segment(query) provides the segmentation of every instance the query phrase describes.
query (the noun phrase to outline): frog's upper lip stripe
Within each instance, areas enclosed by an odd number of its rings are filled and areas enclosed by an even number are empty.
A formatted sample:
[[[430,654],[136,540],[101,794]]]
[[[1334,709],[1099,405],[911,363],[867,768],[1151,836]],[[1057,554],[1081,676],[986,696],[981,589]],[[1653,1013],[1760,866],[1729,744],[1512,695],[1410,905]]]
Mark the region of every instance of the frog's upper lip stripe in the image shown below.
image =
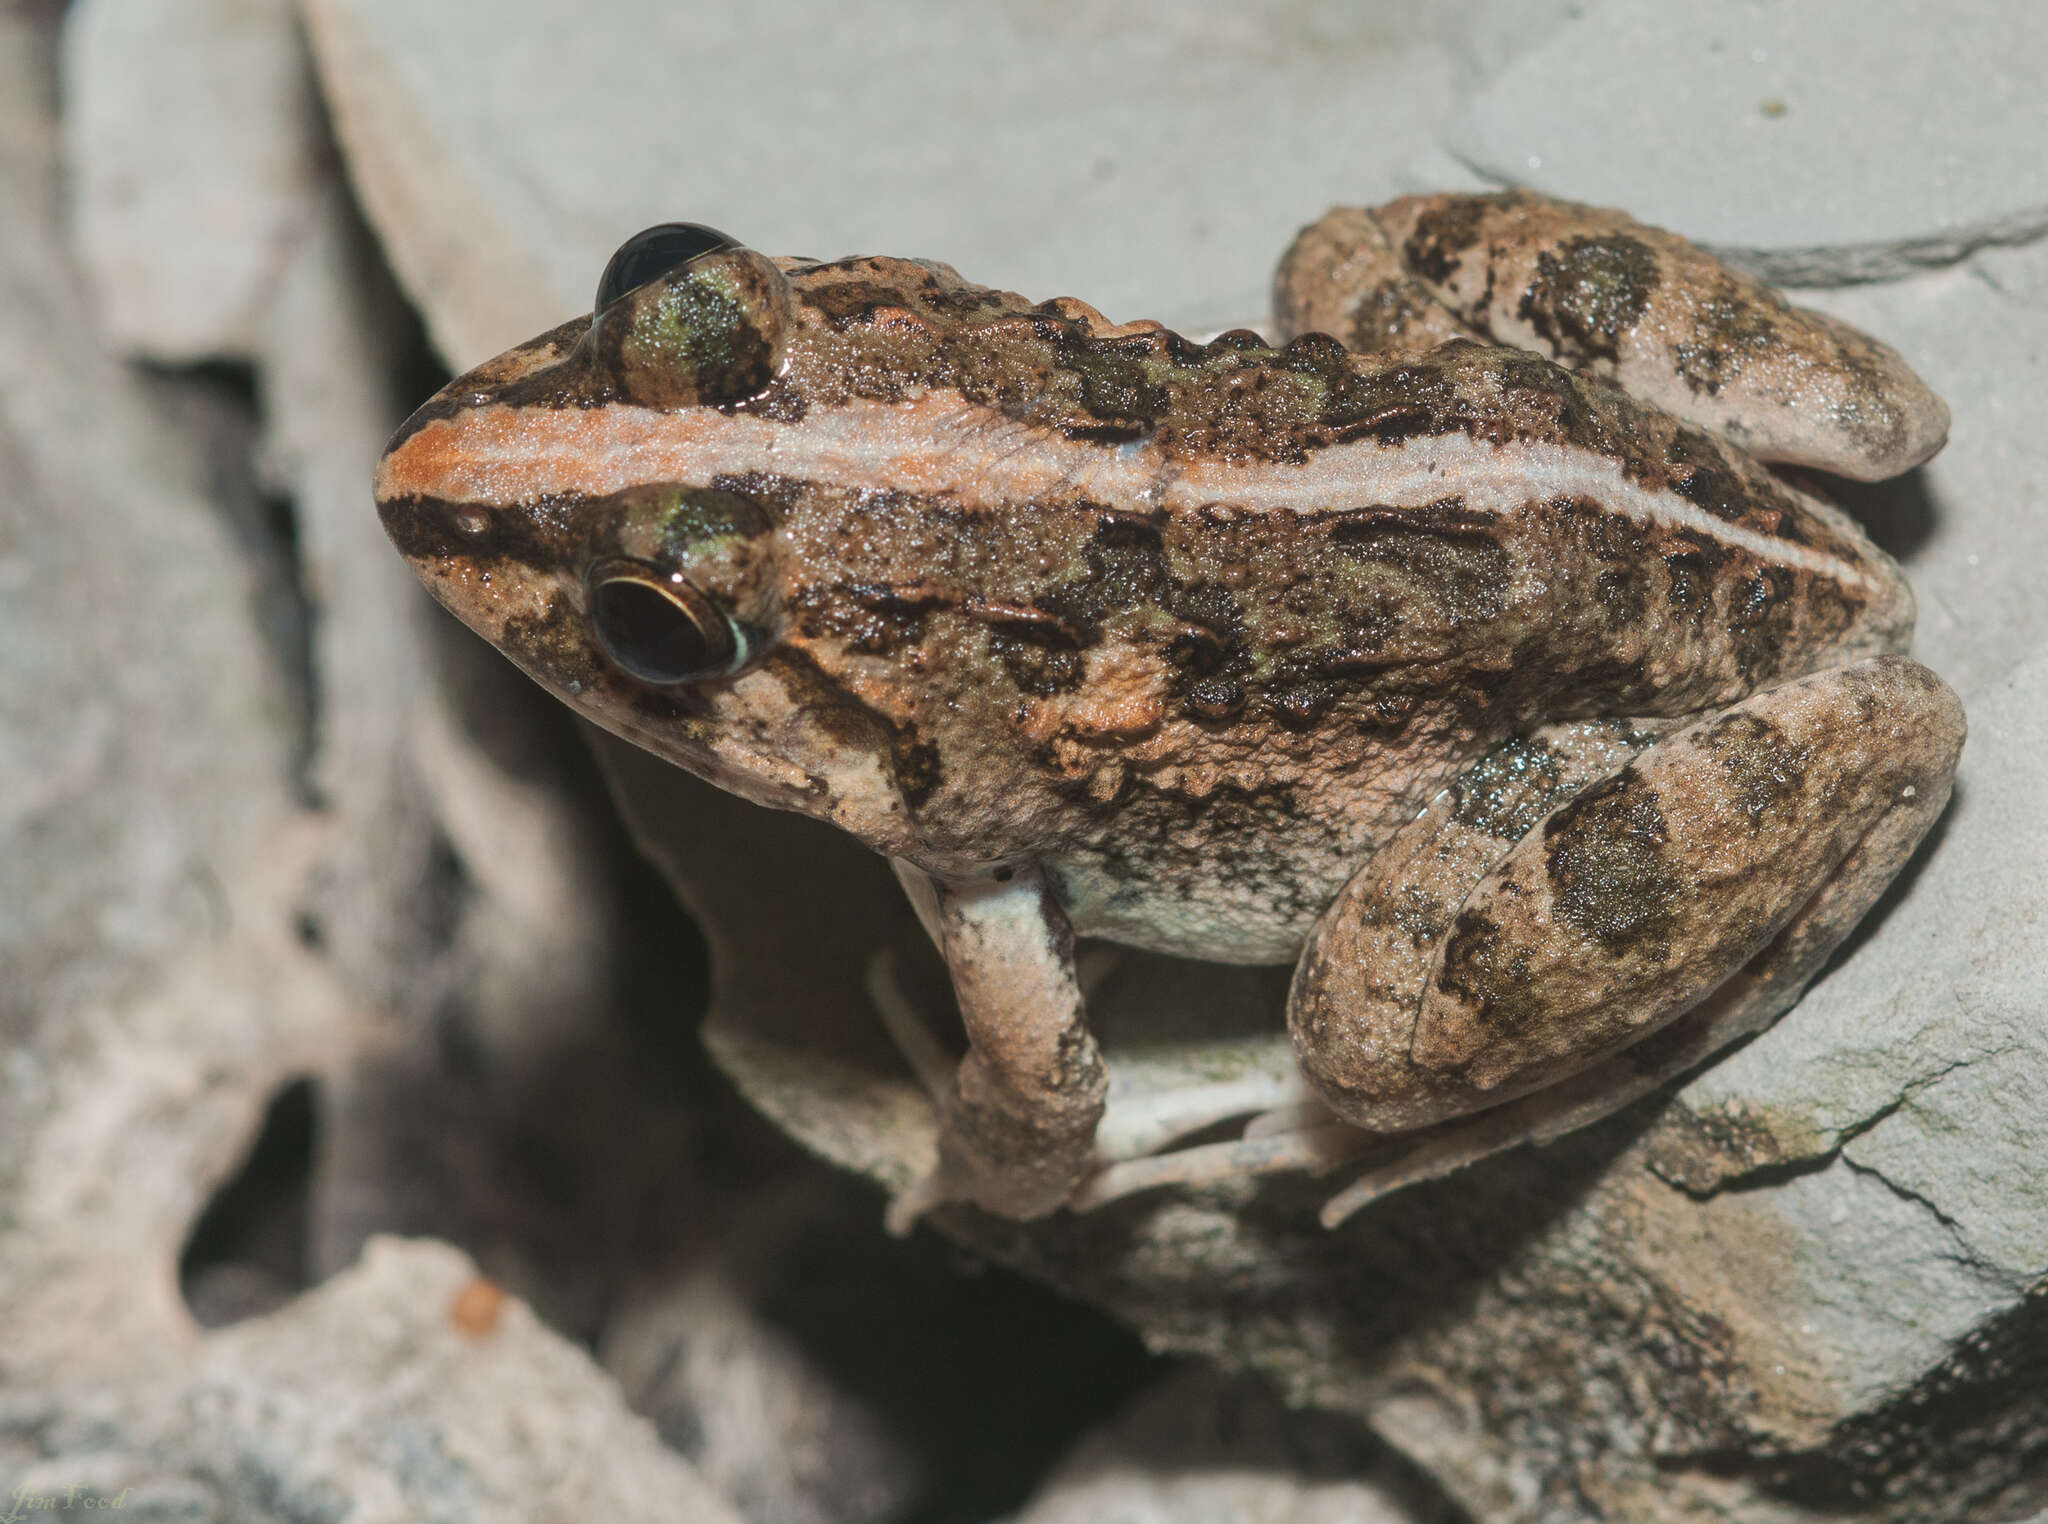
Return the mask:
[[[379,500],[417,497],[507,508],[549,499],[603,497],[652,480],[708,484],[716,477],[755,471],[861,490],[889,490],[944,497],[971,511],[1022,502],[1081,498],[1137,512],[1214,507],[1259,513],[1312,505],[1320,511],[1427,506],[1458,493],[1476,510],[1510,516],[1532,500],[1584,496],[1651,526],[1679,530],[1874,593],[1883,581],[1855,562],[1712,514],[1669,490],[1646,488],[1605,457],[1547,441],[1492,443],[1457,434],[1346,441],[1315,451],[1305,463],[1169,459],[1154,446],[1106,448],[1016,421],[942,391],[899,403],[859,400],[811,411],[800,429],[757,415],[701,409],[667,412],[619,404],[591,410],[488,405],[427,423],[385,455],[375,487]],[[1834,515],[1787,485],[1779,489],[1826,522]]]

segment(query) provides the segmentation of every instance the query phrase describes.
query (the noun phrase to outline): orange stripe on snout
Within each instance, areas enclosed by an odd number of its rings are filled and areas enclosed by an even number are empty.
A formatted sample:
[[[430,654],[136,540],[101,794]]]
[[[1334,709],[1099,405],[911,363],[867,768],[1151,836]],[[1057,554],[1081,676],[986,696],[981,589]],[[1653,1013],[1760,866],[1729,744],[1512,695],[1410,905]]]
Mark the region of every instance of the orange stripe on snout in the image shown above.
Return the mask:
[[[381,500],[419,496],[487,506],[516,506],[552,496],[603,496],[649,482],[708,483],[714,476],[758,471],[855,489],[881,489],[950,496],[966,507],[994,507],[1082,486],[1112,496],[1137,494],[1149,484],[1154,464],[1012,420],[945,391],[897,402],[857,399],[832,408],[815,408],[796,429],[753,414],[723,414],[708,408],[665,412],[616,403],[597,408],[484,406],[426,424],[383,459],[375,488]]]
[[[736,456],[768,453],[776,426],[763,419],[723,416],[705,409],[668,413],[616,404],[600,408],[487,406],[426,424],[381,461],[375,491],[380,500],[416,496],[487,505],[514,505],[552,496],[603,496],[649,481],[682,480],[747,467],[735,464]]]

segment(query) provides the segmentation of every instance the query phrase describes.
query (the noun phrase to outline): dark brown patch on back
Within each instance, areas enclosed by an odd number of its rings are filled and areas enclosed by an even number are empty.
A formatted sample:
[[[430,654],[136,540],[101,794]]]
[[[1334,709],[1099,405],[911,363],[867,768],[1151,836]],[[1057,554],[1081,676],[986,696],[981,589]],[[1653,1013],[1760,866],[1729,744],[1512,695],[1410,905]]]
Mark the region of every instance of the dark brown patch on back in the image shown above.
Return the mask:
[[[1459,271],[1463,255],[1481,239],[1487,220],[1499,210],[1514,205],[1519,198],[1513,193],[1447,197],[1421,215],[1401,249],[1405,263],[1431,284],[1445,284]]]
[[[1617,362],[1620,339],[1639,323],[1661,279],[1658,257],[1647,245],[1623,233],[1571,238],[1552,251],[1538,251],[1536,276],[1521,296],[1518,312],[1563,360],[1576,366],[1596,361]]]
[[[1682,885],[1664,855],[1671,836],[1656,793],[1631,766],[1590,788],[1556,813],[1544,826],[1546,870],[1560,918],[1613,953],[1660,962],[1668,956]]]
[[[1504,609],[1512,558],[1498,539],[1501,527],[1496,519],[1465,509],[1461,498],[1448,498],[1422,508],[1385,513],[1372,509],[1336,517],[1330,540],[1343,552],[1399,571],[1420,595],[1437,603],[1449,621],[1479,621],[1498,617]]]
[[[1456,1068],[1472,1058],[1472,1050],[1488,1040],[1542,1021],[1548,1008],[1532,984],[1530,952],[1527,944],[1479,912],[1468,910],[1460,912],[1444,945],[1443,966],[1436,982],[1438,990],[1469,1005],[1475,1022],[1468,1032],[1442,1027],[1429,1033],[1430,1067],[1440,1070]]]

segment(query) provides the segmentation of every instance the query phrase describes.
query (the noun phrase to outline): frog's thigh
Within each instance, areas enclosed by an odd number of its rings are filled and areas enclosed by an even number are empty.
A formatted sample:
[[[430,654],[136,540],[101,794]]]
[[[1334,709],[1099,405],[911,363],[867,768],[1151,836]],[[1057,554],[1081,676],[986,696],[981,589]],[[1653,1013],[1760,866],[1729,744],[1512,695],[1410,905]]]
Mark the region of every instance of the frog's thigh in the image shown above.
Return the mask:
[[[1663,1043],[1597,1076],[1624,1100],[1700,1057],[1784,1007],[1890,880],[1946,800],[1964,728],[1959,703],[1934,674],[1905,658],[1884,657],[1793,681],[1663,737],[1623,768],[1551,812],[1482,877],[1430,943],[1397,960],[1405,989],[1385,975],[1387,905],[1398,905],[1429,854],[1370,864],[1342,892],[1310,938],[1290,1001],[1290,1021],[1303,1069],[1338,1114],[1374,1130],[1408,1129],[1501,1104],[1589,1069],[1684,1015],[1734,976],[1726,992]],[[1612,1108],[1580,1083],[1570,1093],[1484,1123],[1485,1152],[1534,1135],[1553,1135]]]
[[[948,965],[969,1045],[942,1109],[938,1193],[1015,1219],[1042,1216],[1062,1206],[1088,1166],[1107,1087],[1105,1066],[1083,1020],[1083,1000],[1075,972],[1071,927],[1038,870],[1022,866],[1006,879],[939,880],[898,862],[897,873]]]

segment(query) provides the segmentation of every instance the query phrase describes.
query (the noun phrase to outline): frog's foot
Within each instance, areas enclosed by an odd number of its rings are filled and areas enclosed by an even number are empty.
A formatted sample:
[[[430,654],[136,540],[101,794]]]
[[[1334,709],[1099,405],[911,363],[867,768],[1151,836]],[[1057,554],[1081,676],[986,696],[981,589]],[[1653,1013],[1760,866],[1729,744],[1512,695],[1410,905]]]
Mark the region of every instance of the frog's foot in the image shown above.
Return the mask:
[[[1239,1117],[1253,1118],[1252,1126],[1275,1132],[1273,1120],[1304,1114],[1316,1121],[1333,1120],[1325,1105],[1295,1069],[1279,1075],[1251,1075],[1233,1080],[1121,1095],[1113,1088],[1095,1138],[1095,1161],[1106,1166],[1156,1155],[1174,1142]]]

